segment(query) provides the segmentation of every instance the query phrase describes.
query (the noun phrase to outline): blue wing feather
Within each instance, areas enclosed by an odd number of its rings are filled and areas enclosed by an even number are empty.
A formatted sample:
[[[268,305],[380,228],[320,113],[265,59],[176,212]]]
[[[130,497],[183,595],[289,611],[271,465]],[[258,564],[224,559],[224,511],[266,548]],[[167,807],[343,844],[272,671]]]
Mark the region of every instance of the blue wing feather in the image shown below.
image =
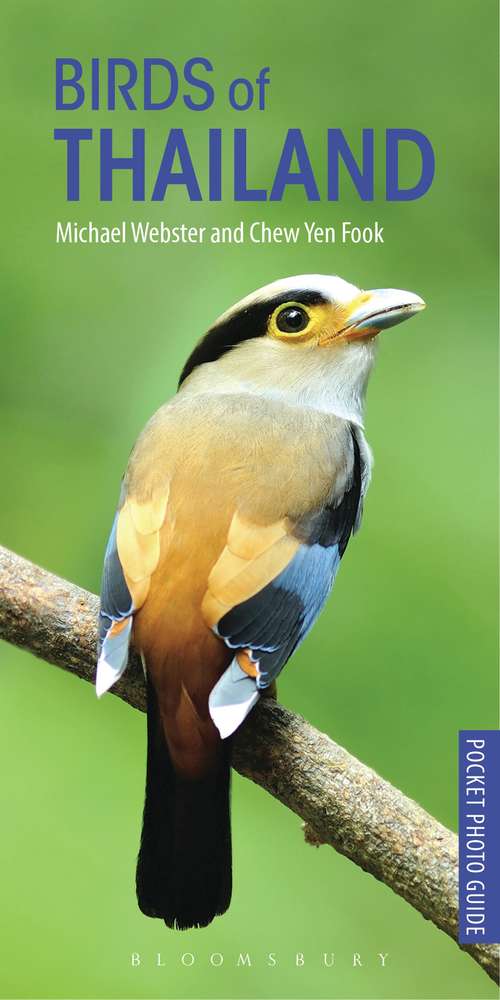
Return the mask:
[[[269,584],[256,595],[232,609],[218,622],[217,631],[231,648],[247,648],[254,654],[253,659],[259,662],[257,685],[259,689],[268,687],[277,676],[294,650],[304,638],[322,609],[332,586],[340,561],[339,544],[327,547],[315,544],[301,546],[287,567]]]
[[[99,621],[98,659],[96,681],[96,689],[99,696],[111,687],[126,669],[134,608],[132,597],[128,588],[118,554],[116,536],[117,514],[112,527],[105,554],[101,590]]]
[[[362,503],[362,462],[356,432],[352,430],[353,463],[351,480],[343,495],[335,498],[320,509],[311,511],[297,522],[294,532],[302,544],[286,568],[257,594],[228,611],[218,622],[216,631],[231,649],[248,649],[254,662],[258,662],[257,688],[267,688],[278,675],[295,649],[305,637],[320,613],[331,589],[343,555],[351,535],[359,525]]]
[[[116,532],[118,515],[115,516],[105,552],[101,589],[101,612],[114,620],[118,620],[129,615],[133,609],[131,595],[126,582],[117,551]]]

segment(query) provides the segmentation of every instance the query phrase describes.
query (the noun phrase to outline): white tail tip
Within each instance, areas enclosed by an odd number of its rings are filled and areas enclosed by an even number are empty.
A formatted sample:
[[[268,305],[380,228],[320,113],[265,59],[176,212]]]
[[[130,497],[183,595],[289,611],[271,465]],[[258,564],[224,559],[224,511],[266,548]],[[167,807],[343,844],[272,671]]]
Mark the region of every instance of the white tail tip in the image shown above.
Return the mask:
[[[95,684],[96,694],[98,698],[101,698],[116,682],[124,671],[123,669],[118,670],[112,666],[104,659],[100,659],[98,663]]]
[[[209,698],[209,711],[211,717],[223,740],[233,734],[243,721],[257,701],[259,696],[255,680],[242,671],[234,659],[231,664],[211,691]]]

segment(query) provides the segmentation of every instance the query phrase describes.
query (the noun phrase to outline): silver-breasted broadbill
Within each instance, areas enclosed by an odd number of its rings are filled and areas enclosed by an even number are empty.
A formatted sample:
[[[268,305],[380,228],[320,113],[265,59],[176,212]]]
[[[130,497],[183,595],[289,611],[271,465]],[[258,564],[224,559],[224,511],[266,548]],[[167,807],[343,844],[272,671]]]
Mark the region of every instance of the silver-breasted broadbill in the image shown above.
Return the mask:
[[[391,289],[363,291],[336,276],[302,275],[274,282],[245,298],[219,318],[193,350],[181,374],[178,391],[149,421],[131,453],[105,557],[101,596],[99,657],[96,682],[98,696],[110,688],[126,669],[130,641],[142,656],[148,688],[148,743],[146,793],[136,883],[140,910],[172,927],[204,926],[228,908],[232,892],[229,786],[231,736],[265,690],[269,688],[317,618],[329,594],[350,537],[358,528],[372,460],[363,432],[363,404],[379,332],[417,313],[425,304],[415,293]]]

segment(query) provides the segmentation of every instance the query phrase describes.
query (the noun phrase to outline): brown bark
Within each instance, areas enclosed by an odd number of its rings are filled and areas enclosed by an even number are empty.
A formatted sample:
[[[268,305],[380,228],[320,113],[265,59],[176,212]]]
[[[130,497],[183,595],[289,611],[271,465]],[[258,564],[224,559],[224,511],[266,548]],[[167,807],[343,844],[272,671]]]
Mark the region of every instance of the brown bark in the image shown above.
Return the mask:
[[[457,837],[412,801],[324,734],[317,731],[304,720],[269,699],[263,699],[236,735],[233,757],[234,767],[243,775],[258,783],[304,820],[306,840],[312,844],[327,843],[395,891],[435,925],[457,941],[458,913]],[[90,682],[94,680],[98,598],[0,547],[0,637]],[[134,654],[126,674],[112,692],[140,710],[145,710],[145,692],[142,670]],[[499,982],[499,948],[495,945],[473,944],[464,948],[495,982]]]

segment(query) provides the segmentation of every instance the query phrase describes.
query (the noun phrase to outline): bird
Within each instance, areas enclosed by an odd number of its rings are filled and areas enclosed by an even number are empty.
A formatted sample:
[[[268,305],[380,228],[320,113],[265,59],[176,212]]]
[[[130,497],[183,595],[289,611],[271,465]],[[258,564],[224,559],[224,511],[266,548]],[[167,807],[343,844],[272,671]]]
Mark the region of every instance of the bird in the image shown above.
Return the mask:
[[[338,276],[307,274],[279,279],[250,294],[221,315],[193,349],[181,373],[177,393],[150,418],[130,454],[104,559],[101,593],[96,691],[99,698],[114,685],[126,669],[131,643],[142,657],[147,689],[147,758],[145,799],[136,877],[139,910],[177,930],[206,926],[229,908],[232,890],[230,803],[231,746],[233,735],[261,696],[274,692],[276,678],[313,625],[328,598],[350,538],[359,527],[373,459],[363,431],[364,394],[375,359],[379,333],[417,314],[426,304],[417,294],[396,289],[363,290]]]

